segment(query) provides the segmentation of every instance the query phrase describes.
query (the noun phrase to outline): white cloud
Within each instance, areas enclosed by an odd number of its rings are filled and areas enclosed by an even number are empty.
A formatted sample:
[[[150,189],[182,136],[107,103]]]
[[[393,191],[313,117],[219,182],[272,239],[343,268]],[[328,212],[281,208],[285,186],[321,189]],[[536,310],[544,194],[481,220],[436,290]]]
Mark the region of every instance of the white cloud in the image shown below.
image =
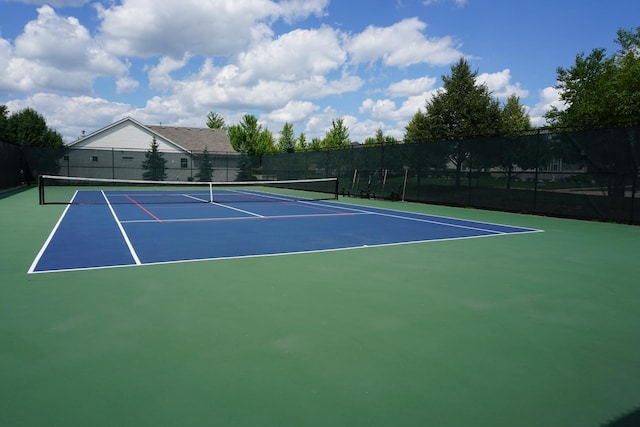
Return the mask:
[[[33,108],[45,117],[48,125],[62,134],[66,142],[70,142],[80,136],[82,131],[91,132],[115,121],[128,114],[131,110],[131,106],[127,104],[108,101],[104,99],[85,96],[72,97],[53,94],[38,93],[26,98],[7,102],[7,106],[12,113],[28,107]]]
[[[502,71],[494,73],[483,73],[477,76],[476,81],[482,84],[486,84],[489,90],[492,94],[494,96],[501,99],[505,99],[514,94],[521,98],[525,98],[529,95],[529,91],[522,88],[521,87],[520,83],[511,84],[511,73],[509,69],[506,69]]]
[[[354,64],[373,63],[380,60],[386,65],[403,68],[413,65],[423,63],[434,65],[445,65],[454,61],[463,55],[455,45],[455,41],[451,37],[433,38],[427,38],[424,33],[427,25],[417,18],[410,18],[388,27],[378,27],[372,26],[368,27],[361,33],[352,38],[348,46]]]
[[[180,100],[194,110],[227,109],[255,109],[263,111],[284,108],[292,99],[301,101],[317,99],[332,95],[337,95],[355,91],[361,88],[364,83],[360,77],[348,74],[342,74],[332,79],[313,69],[319,67],[309,63],[301,65],[293,72],[298,74],[298,79],[292,80],[286,75],[278,76],[268,66],[248,69],[245,63],[238,65],[231,64],[220,67],[216,67],[211,60],[205,60],[199,71],[180,81],[166,84],[172,87],[172,92],[169,96]],[[264,46],[269,51],[269,45]]]
[[[332,121],[339,117],[337,110],[332,107],[326,107],[318,113],[311,116],[306,124],[305,132],[308,136],[309,141],[315,137],[323,138],[327,130],[331,128]]]
[[[116,92],[119,94],[130,93],[139,87],[139,82],[133,78],[127,77],[121,77],[116,82]]]
[[[105,52],[76,18],[58,16],[50,6],[43,6],[38,9],[37,19],[27,23],[22,34],[17,36],[13,48],[7,40],[0,39],[0,90],[5,89],[9,91],[32,92],[41,90],[76,93],[88,93],[92,91],[94,79],[99,76],[123,77],[128,71],[128,64]]]
[[[274,122],[280,124],[284,124],[285,122],[292,123],[296,123],[301,122],[311,115],[315,111],[316,111],[320,108],[316,105],[307,101],[290,101],[282,108],[274,110],[269,113],[262,115],[262,117],[269,122]]]
[[[171,72],[181,69],[187,64],[189,59],[188,55],[186,55],[181,59],[174,59],[170,57],[161,57],[157,66],[151,68],[148,73],[150,88],[165,91],[171,90],[175,86],[175,82],[171,76]]]
[[[265,40],[255,45],[248,51],[239,55],[238,65],[242,72],[242,79],[249,83],[259,79],[267,79],[287,81],[295,81],[308,78],[314,75],[323,75],[337,69],[343,65],[346,59],[346,52],[342,49],[337,32],[329,27],[323,27],[317,30],[308,30],[298,29],[285,34],[274,40]]]
[[[548,87],[539,91],[539,97],[540,101],[534,105],[534,107],[530,109],[531,124],[535,126],[543,126],[547,124],[544,115],[554,107],[561,111],[566,110],[566,104],[560,98],[560,93],[555,87]]]
[[[61,70],[84,70],[96,74],[118,74],[126,71],[126,65],[114,57],[108,54],[94,41],[86,28],[74,17],[63,17],[59,15],[49,6],[43,6],[38,9],[38,18],[25,26],[23,33],[16,38],[15,45],[15,56],[28,60],[36,62],[43,67]]]
[[[329,0],[283,0],[278,3],[279,13],[287,23],[291,23],[298,19],[302,19],[314,15],[318,17],[324,16],[327,14],[326,9],[329,5]]]
[[[424,93],[406,98],[399,108],[394,101],[387,99],[377,100],[367,99],[363,101],[359,109],[360,114],[368,114],[372,117],[379,120],[395,122],[403,128],[419,109],[424,109],[425,103],[431,92],[424,92]]]
[[[245,48],[255,41],[272,36],[272,31],[268,24],[282,17],[289,22],[313,15],[322,15],[329,2],[325,0],[304,1],[294,0],[279,3],[269,0],[252,0],[231,2],[224,0],[164,0],[160,3],[156,0],[124,0],[120,3],[107,8],[99,4],[95,6],[102,21],[101,34],[110,50],[120,55],[146,57],[160,56],[183,57],[186,53],[209,56],[229,56]]]
[[[401,97],[421,94],[432,88],[436,82],[436,78],[430,77],[423,77],[416,79],[406,79],[396,83],[391,84],[385,91],[386,94],[392,97]]]

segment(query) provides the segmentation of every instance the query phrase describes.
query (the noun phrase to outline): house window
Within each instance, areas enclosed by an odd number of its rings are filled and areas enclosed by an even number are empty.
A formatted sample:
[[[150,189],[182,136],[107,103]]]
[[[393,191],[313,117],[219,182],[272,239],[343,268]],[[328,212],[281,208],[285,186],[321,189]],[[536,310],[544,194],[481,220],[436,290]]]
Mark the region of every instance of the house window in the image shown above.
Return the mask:
[[[180,161],[180,167],[184,169],[188,168],[188,159],[186,158],[181,158]]]
[[[66,161],[70,160],[69,159],[69,155],[64,155],[64,156],[63,160]]]
[[[91,156],[91,161],[94,162],[98,162],[98,156]]]

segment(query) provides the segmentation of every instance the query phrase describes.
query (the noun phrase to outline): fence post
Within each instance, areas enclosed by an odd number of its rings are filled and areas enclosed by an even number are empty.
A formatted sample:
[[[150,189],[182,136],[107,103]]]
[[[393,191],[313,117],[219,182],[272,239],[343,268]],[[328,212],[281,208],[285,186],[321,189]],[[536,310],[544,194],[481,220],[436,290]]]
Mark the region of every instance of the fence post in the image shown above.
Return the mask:
[[[541,131],[539,128],[536,133],[537,137],[536,138],[536,164],[534,178],[534,187],[533,208],[533,212],[537,212],[537,205],[538,185],[538,181],[540,161],[540,147]]]
[[[636,159],[640,153],[640,120],[636,125],[636,132],[634,132],[635,137],[635,141],[629,141],[629,144],[633,146],[630,148],[630,156],[634,167],[634,171],[632,179],[631,207],[630,212],[630,224],[635,224],[635,204],[638,178],[640,173]],[[633,148],[633,147],[635,147],[635,154]]]

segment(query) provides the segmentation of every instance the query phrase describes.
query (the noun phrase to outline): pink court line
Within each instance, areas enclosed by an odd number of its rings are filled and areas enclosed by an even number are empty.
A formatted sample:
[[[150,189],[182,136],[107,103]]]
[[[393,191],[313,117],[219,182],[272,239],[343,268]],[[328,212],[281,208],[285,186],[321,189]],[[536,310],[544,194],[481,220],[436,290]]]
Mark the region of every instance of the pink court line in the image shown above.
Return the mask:
[[[162,222],[162,220],[155,215],[139,203],[128,195],[124,196],[150,216],[156,221],[158,222]]]

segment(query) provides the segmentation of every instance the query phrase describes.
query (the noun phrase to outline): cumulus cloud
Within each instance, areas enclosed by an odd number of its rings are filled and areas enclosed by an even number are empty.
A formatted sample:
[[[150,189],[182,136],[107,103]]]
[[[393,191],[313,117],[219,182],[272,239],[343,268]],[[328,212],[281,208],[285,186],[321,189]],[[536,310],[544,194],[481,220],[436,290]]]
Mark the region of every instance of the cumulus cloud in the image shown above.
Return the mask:
[[[262,115],[262,118],[270,122],[282,123],[283,124],[286,122],[291,123],[295,123],[303,121],[313,113],[320,108],[316,105],[307,101],[290,101],[282,108],[274,110],[269,113]]]
[[[100,29],[106,45],[111,51],[120,55],[146,57],[160,56],[183,57],[186,53],[210,56],[229,56],[248,47],[251,43],[272,36],[272,30],[268,24],[280,18],[291,21],[313,15],[321,15],[328,4],[328,0],[316,0],[310,1],[292,0],[279,3],[269,0],[256,0],[231,2],[224,0],[212,0],[204,2],[200,0],[123,0],[120,4],[107,8],[99,4],[95,6],[102,21]]]
[[[555,87],[548,87],[539,91],[539,102],[534,105],[529,111],[532,125],[537,126],[543,126],[547,124],[544,115],[554,107],[561,111],[563,111],[567,106],[560,98],[560,93]]]
[[[399,107],[394,101],[387,99],[374,100],[370,98],[363,101],[359,109],[360,114],[368,114],[377,119],[387,121],[392,121],[403,127],[415,114],[420,109],[424,109],[425,103],[432,95],[436,91],[427,91],[421,94],[407,97]]]
[[[76,18],[59,15],[50,5],[38,7],[38,18],[26,24],[14,42],[0,38],[0,95],[43,93],[25,98],[38,110],[49,111],[42,102],[59,103],[68,117],[90,117],[81,126],[91,131],[94,116],[103,119],[93,130],[125,115],[131,115],[144,123],[170,123],[178,125],[201,126],[208,111],[224,112],[230,123],[241,118],[243,110],[255,113],[274,129],[286,121],[296,124],[312,137],[322,137],[334,119],[342,116],[358,141],[373,135],[378,128],[397,134],[417,110],[423,107],[437,80],[431,77],[408,78],[414,75],[411,65],[446,65],[463,56],[454,38],[427,36],[427,24],[416,18],[406,19],[386,27],[370,26],[360,33],[352,34],[328,25],[293,29],[277,34],[273,30],[311,16],[324,17],[330,0],[250,0],[239,2],[220,0],[122,0],[117,2],[95,2],[92,6],[98,21],[96,29],[91,31]],[[401,70],[407,78],[393,83],[386,82],[389,75],[371,76],[372,63]],[[117,94],[129,94],[130,104],[111,103],[93,95],[96,90],[109,94],[114,89]],[[332,99],[353,105],[360,106],[361,119],[330,106]],[[362,99],[355,93],[364,88],[389,99]],[[82,0],[56,0],[48,4],[66,7],[88,3]],[[77,128],[61,124],[60,130],[76,136]],[[373,89],[373,79],[385,80],[386,88]],[[100,77],[107,77],[114,87],[106,89]],[[82,113],[83,107],[97,110]],[[62,117],[50,111],[51,118]]]
[[[38,9],[38,18],[26,25],[23,33],[16,38],[15,45],[15,55],[24,59],[36,62],[43,66],[63,70],[74,70],[87,69],[95,73],[104,74],[117,74],[126,71],[126,66],[121,61],[105,52],[92,38],[87,29],[75,17],[63,17],[59,15],[49,6],[44,6]]]
[[[319,17],[325,16],[327,14],[326,9],[329,5],[329,0],[285,0],[278,3],[279,15],[288,23],[296,22],[296,20],[305,18],[313,15]]]
[[[26,24],[23,32],[15,40],[15,46],[11,46],[10,42],[0,39],[0,90],[27,92],[42,90],[77,93],[91,93],[94,79],[99,76],[107,76],[122,77],[128,72],[128,64],[106,52],[91,36],[88,31],[76,18],[59,16],[49,5],[38,8],[38,18]]]
[[[182,59],[174,59],[170,57],[164,57],[160,58],[158,65],[149,69],[148,75],[150,88],[166,91],[171,89],[175,86],[175,82],[171,76],[171,73],[182,68],[188,63],[189,58],[186,54]]]
[[[410,96],[423,93],[432,88],[436,82],[436,78],[430,77],[422,77],[417,79],[407,79],[391,84],[385,91],[386,94],[392,97],[401,97]]]
[[[27,107],[33,108],[45,117],[48,125],[61,133],[64,137],[66,142],[71,142],[82,134],[82,131],[92,132],[129,114],[133,107],[127,104],[109,101],[104,99],[87,96],[81,96],[73,97],[54,94],[39,93],[20,100],[9,101],[5,103],[11,112],[19,111]],[[70,120],[70,118],[82,118],[79,120]]]
[[[364,83],[360,77],[346,73],[342,73],[333,78],[328,77],[313,68],[321,67],[312,64],[300,65],[292,72],[297,74],[298,78],[292,81],[285,73],[279,76],[266,69],[263,75],[261,69],[254,69],[243,63],[239,65],[232,64],[216,67],[211,59],[207,59],[197,72],[178,82],[172,82],[172,96],[197,110],[222,108],[235,109],[256,109],[264,111],[283,108],[290,100],[311,100],[355,91],[361,88]]]
[[[119,78],[116,82],[116,92],[119,94],[130,93],[136,90],[139,86],[139,82],[132,78],[126,76]]]
[[[410,18],[388,27],[381,27],[369,26],[361,33],[354,36],[348,44],[348,48],[354,63],[359,64],[373,63],[380,60],[386,65],[403,68],[413,65],[423,63],[431,65],[446,65],[461,57],[462,53],[458,48],[453,38],[449,37],[433,38],[427,38],[425,34],[426,24],[416,18]]]
[[[316,30],[297,29],[285,34],[274,40],[265,40],[255,45],[248,51],[239,55],[238,65],[242,70],[243,80],[250,82],[257,78],[290,81],[294,81],[307,78],[314,75],[324,75],[342,66],[346,58],[346,53],[340,44],[338,33],[333,29],[326,26]]]
[[[506,69],[502,71],[494,73],[483,73],[477,76],[476,81],[482,84],[486,84],[489,90],[492,94],[494,96],[501,99],[505,99],[514,94],[521,98],[525,98],[529,95],[529,91],[522,88],[520,83],[511,84],[511,73],[509,69]]]

